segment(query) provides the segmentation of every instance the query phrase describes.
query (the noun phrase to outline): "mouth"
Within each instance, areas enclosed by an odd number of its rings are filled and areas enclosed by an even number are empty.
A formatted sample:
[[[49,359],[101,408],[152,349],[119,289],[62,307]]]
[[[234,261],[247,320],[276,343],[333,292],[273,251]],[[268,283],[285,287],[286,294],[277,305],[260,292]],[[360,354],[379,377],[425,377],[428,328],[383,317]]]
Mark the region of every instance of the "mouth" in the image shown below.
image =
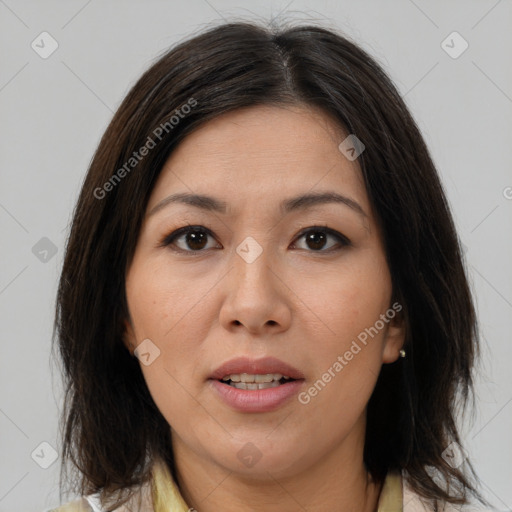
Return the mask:
[[[271,357],[267,357],[260,359],[253,359],[242,357],[228,361],[215,370],[209,377],[212,389],[224,404],[239,412],[252,413],[260,413],[273,411],[278,409],[291,400],[302,388],[305,380],[304,374],[294,367],[278,359]]]

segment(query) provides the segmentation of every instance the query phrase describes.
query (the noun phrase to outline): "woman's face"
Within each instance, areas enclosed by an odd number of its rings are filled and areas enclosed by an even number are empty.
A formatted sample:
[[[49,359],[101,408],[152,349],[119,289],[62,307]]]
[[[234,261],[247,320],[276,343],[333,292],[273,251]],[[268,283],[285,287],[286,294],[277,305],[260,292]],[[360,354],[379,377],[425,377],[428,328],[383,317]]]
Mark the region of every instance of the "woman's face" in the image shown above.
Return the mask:
[[[218,116],[187,137],[170,156],[152,192],[132,262],[127,272],[126,289],[130,320],[126,325],[126,342],[136,353],[153,399],[172,429],[173,445],[178,464],[181,456],[257,478],[292,476],[333,455],[340,460],[362,459],[366,407],[382,365],[397,360],[404,335],[397,313],[402,305],[391,305],[391,279],[376,219],[371,209],[357,160],[351,161],[337,148],[347,135],[319,110],[257,106]],[[181,199],[168,199],[182,193]]]

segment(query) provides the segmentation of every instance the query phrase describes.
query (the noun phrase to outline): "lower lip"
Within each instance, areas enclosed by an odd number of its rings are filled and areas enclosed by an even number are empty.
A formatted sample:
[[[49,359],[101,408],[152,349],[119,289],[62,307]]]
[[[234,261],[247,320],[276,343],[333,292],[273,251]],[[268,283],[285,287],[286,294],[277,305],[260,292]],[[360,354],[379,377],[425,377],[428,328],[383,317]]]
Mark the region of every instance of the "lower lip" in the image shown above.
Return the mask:
[[[277,387],[257,390],[247,390],[239,389],[214,379],[209,379],[213,387],[220,397],[226,404],[239,411],[244,412],[269,412],[277,409],[293,396],[297,394],[303,383],[303,379],[289,382],[282,384]]]

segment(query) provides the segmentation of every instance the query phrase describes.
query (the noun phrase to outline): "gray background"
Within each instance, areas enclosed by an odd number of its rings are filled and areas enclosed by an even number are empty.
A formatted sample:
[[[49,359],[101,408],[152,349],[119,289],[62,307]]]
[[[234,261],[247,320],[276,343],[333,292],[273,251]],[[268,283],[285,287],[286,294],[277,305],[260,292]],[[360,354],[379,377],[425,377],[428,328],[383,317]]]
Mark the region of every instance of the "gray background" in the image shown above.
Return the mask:
[[[50,445],[58,450],[57,421],[62,399],[58,367],[49,360],[55,294],[69,220],[90,159],[110,118],[131,85],[162,51],[213,22],[237,18],[251,19],[275,17],[315,22],[343,30],[378,59],[397,84],[422,131],[444,183],[466,253],[482,329],[484,355],[477,383],[477,411],[474,424],[464,424],[464,439],[484,486],[485,494],[502,510],[512,509],[512,378],[511,374],[512,282],[511,258],[512,196],[511,148],[512,114],[512,7],[509,1],[484,0],[478,1],[330,1],[326,0],[258,1],[198,0],[180,1],[44,1],[0,0],[1,66],[0,70],[1,152],[0,220],[2,240],[0,290],[2,356],[0,360],[0,512],[40,511],[58,503],[58,459],[45,470],[41,466],[52,462]],[[465,52],[453,59],[441,44],[455,30],[470,44]],[[45,30],[58,42],[58,49],[45,60],[30,46],[34,40],[39,52],[51,50],[50,41],[39,36]],[[461,49],[462,41],[447,39],[453,53]]]

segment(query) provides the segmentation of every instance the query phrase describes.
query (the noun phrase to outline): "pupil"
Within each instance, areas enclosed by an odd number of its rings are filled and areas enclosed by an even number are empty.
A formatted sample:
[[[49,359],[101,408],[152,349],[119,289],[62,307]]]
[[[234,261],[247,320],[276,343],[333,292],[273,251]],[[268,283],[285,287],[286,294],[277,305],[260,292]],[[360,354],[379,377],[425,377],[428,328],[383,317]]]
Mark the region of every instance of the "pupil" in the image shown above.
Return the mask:
[[[206,234],[200,231],[194,231],[196,232],[192,232],[188,233],[187,238],[187,243],[191,249],[201,249],[204,247],[204,243],[206,240]],[[194,244],[199,244],[197,245]]]
[[[324,233],[320,231],[315,231],[310,233],[307,237],[307,241],[309,244],[311,248],[315,249],[319,249],[323,247],[324,246],[326,237]],[[312,242],[313,246],[311,246]]]

